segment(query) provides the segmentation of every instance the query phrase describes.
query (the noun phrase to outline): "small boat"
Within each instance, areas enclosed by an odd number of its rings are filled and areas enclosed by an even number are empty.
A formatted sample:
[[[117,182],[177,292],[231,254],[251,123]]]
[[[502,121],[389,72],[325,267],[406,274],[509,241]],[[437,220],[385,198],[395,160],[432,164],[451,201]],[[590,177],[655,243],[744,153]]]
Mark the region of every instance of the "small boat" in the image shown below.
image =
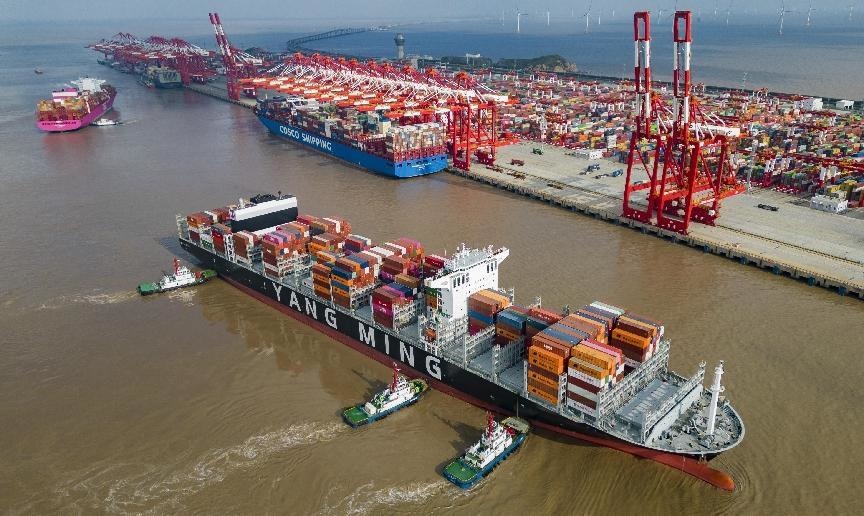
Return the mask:
[[[35,68],[34,71],[35,74],[40,75],[44,73],[44,71],[38,68]]]
[[[370,401],[347,409],[343,413],[343,418],[347,424],[355,428],[374,422],[416,402],[428,389],[428,385],[423,379],[416,379],[410,380],[399,373],[399,369],[394,364],[393,377],[391,383],[386,389],[374,395]]]
[[[500,423],[496,422],[492,414],[487,411],[487,425],[480,440],[468,448],[464,454],[447,465],[442,473],[444,477],[462,489],[470,488],[491,471],[496,466],[505,459],[523,443],[531,426],[523,419],[516,417],[508,417]]]
[[[142,283],[138,285],[137,290],[142,296],[169,291],[189,286],[201,284],[216,276],[216,272],[212,270],[204,270],[194,273],[180,263],[178,259],[174,258],[173,262],[174,268],[173,274],[165,273],[159,282],[151,283]]]
[[[92,124],[92,125],[97,126],[109,126],[120,125],[123,123],[122,122],[110,119],[102,118],[95,120]]]

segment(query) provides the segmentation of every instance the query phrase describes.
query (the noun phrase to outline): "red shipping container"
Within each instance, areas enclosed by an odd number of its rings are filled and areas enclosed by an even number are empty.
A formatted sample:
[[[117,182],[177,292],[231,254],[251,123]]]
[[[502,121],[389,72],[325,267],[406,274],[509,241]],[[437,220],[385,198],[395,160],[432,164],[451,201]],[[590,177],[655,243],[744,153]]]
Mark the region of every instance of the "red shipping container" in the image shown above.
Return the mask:
[[[573,400],[586,406],[596,410],[596,401],[586,398],[570,391],[568,391],[567,396],[568,398]]]

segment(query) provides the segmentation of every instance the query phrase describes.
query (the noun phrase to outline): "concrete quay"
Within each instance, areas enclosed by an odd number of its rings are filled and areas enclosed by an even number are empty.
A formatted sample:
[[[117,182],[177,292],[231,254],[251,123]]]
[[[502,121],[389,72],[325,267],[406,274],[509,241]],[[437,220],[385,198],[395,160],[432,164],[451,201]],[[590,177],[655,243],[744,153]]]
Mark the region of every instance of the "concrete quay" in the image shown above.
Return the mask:
[[[255,99],[246,98],[242,97],[238,100],[233,100],[228,97],[227,88],[224,78],[220,78],[213,82],[203,84],[195,83],[190,84],[185,88],[187,89],[226,101],[248,108],[254,108],[257,103]]]
[[[491,169],[474,163],[469,173],[450,167],[449,172],[505,190],[630,228],[703,251],[726,257],[746,265],[754,265],[778,275],[783,275],[832,290],[841,295],[852,295],[864,300],[864,219],[820,212],[809,208],[797,197],[758,189],[724,200],[717,227],[693,223],[689,235],[683,235],[622,217],[624,177],[598,176],[622,169],[626,170],[626,165],[609,160],[590,160],[574,157],[570,151],[557,147],[532,143],[521,143],[499,149],[497,162],[502,165]],[[776,213],[755,207],[762,202],[780,208]],[[584,174],[588,164],[600,164],[600,170]],[[510,165],[512,158],[524,161],[524,166]],[[532,147],[544,150],[542,155],[532,154]]]

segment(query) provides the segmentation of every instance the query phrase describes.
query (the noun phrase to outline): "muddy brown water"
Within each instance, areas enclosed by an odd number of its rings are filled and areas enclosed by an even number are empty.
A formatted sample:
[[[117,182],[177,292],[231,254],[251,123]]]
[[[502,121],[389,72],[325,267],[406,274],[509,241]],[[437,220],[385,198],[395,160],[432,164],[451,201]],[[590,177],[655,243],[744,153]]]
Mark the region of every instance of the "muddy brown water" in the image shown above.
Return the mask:
[[[851,513],[856,510],[862,453],[858,439],[864,426],[858,393],[861,367],[861,302],[447,175],[404,181],[388,181],[270,137],[249,111],[189,92],[145,90],[127,76],[95,68],[118,87],[117,111],[127,124],[62,135],[39,134],[28,117],[0,123],[0,250],[0,334],[0,510],[12,513],[188,512],[211,513],[634,513]],[[438,392],[374,426],[351,431],[340,420],[339,411],[385,385],[388,369],[217,280],[199,288],[144,299],[134,293],[136,283],[157,278],[180,250],[174,237],[174,215],[219,206],[239,196],[277,190],[297,194],[302,212],[348,217],[357,232],[379,241],[404,235],[419,239],[433,252],[453,251],[460,243],[508,245],[512,253],[501,269],[502,285],[512,286],[523,303],[540,294],[548,307],[602,300],[663,320],[673,344],[671,367],[683,374],[693,374],[700,360],[726,360],[726,391],[747,425],[745,442],[712,463],[735,477],[736,492],[722,492],[679,471],[613,451],[541,434],[531,435],[523,449],[470,492],[460,491],[442,480],[440,468],[479,435],[484,412]]]

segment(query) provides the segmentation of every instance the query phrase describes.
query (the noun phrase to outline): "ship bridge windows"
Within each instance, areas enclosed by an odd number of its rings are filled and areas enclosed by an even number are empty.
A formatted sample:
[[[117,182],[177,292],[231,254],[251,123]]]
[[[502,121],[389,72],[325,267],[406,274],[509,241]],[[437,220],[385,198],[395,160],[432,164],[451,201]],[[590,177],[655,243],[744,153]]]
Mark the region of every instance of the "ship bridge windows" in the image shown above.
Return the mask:
[[[463,285],[467,283],[468,278],[467,275],[458,275],[453,278],[451,282],[452,288],[456,288]]]

